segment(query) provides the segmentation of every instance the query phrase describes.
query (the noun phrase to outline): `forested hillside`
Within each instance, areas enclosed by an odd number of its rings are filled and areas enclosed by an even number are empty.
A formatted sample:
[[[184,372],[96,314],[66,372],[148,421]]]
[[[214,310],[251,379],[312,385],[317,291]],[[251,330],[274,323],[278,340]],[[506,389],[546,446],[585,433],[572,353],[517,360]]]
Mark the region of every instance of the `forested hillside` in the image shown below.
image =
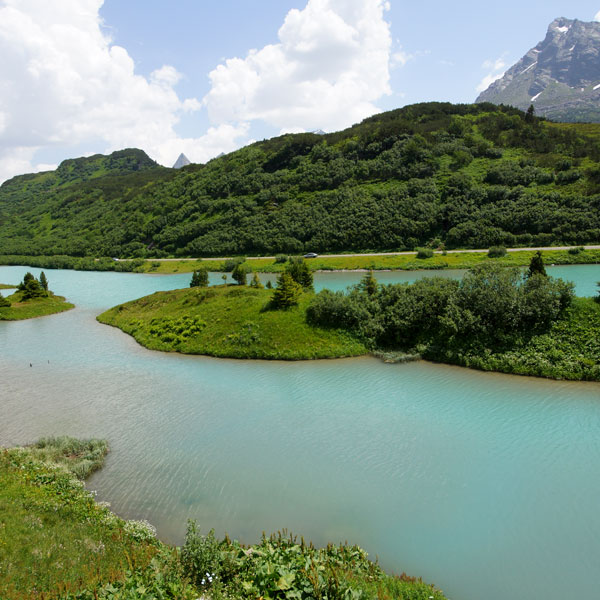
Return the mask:
[[[487,104],[469,105],[426,103],[376,115],[344,131],[327,135],[293,134],[259,142],[204,165],[191,165],[180,170],[160,168],[139,150],[126,150],[111,155],[66,161],[54,172],[17,177],[0,186],[0,254],[56,254],[124,257],[251,254],[412,249],[417,246],[476,247],[600,243],[600,125],[566,125],[547,122],[508,107]]]

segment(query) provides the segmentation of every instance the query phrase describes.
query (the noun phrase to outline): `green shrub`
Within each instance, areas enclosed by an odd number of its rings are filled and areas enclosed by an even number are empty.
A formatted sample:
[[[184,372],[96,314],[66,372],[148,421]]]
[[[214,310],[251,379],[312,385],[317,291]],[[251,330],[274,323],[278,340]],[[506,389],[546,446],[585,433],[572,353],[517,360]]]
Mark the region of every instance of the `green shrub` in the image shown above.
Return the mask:
[[[573,247],[568,249],[568,253],[572,255],[577,255],[585,251],[585,248],[581,246],[579,247]]]
[[[503,246],[494,246],[489,248],[488,253],[488,257],[491,258],[498,258],[506,256],[507,252],[507,249]]]
[[[433,249],[429,248],[418,248],[417,251],[417,258],[420,259],[428,259],[433,257],[434,253]]]
[[[231,258],[225,260],[222,267],[222,271],[227,272],[233,272],[236,266],[241,264],[246,261],[246,257],[237,257],[235,258]]]
[[[238,263],[234,268],[232,272],[232,278],[240,285],[246,285],[247,281],[247,276],[251,269],[249,265],[245,263]]]
[[[215,537],[213,528],[207,535],[200,535],[195,521],[188,520],[185,542],[181,552],[181,560],[185,574],[189,578],[192,583],[200,589],[205,589],[210,588],[214,580],[219,577],[221,557],[219,549],[219,544]]]
[[[278,264],[283,264],[287,262],[288,260],[288,256],[284,254],[278,254],[275,258],[275,263]]]

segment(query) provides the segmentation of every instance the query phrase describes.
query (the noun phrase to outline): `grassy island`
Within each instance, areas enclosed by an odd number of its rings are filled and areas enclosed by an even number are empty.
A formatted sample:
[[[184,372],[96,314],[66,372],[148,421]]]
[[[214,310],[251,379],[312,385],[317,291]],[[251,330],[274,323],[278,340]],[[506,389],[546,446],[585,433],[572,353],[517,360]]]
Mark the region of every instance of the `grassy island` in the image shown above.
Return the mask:
[[[84,440],[62,437],[41,440],[32,446],[0,450],[0,565],[0,597],[4,600],[147,600],[152,599],[193,600],[197,598],[250,600],[260,597],[276,600],[328,597],[332,600],[358,599],[367,600],[400,598],[445,600],[444,595],[432,586],[405,575],[394,577],[387,575],[358,547],[345,545],[317,549],[288,535],[264,537],[258,545],[247,547],[230,539],[217,540],[212,532],[201,536],[193,522],[189,523],[184,547],[176,548],[165,545],[156,538],[154,527],[145,522],[123,520],[110,511],[106,504],[96,502],[81,480],[101,466],[109,446],[103,440]]]
[[[64,297],[48,292],[48,296],[23,300],[23,292],[18,291],[6,298],[10,302],[11,306],[0,307],[0,321],[5,320],[9,321],[30,319],[60,313],[74,308],[74,305],[66,301]]]
[[[64,297],[54,295],[48,288],[48,281],[43,271],[41,272],[39,280],[28,272],[21,283],[17,286],[17,291],[6,299],[0,293],[0,320],[22,320],[40,317],[58,313],[74,308],[74,304],[67,303]]]
[[[14,285],[0,283],[0,290],[7,289],[13,289],[17,287],[18,286]]]
[[[99,322],[118,327],[132,336],[145,347],[156,350],[234,358],[295,360],[346,357],[365,354],[369,351],[352,333],[339,329],[309,325],[306,321],[306,308],[314,297],[313,293],[302,293],[298,305],[285,310],[271,310],[270,305],[271,291],[234,285],[205,288],[193,288],[157,293],[110,309],[98,317]]]
[[[600,303],[594,298],[575,298],[572,284],[547,276],[539,252],[525,274],[515,267],[504,267],[499,264],[480,265],[470,270],[461,281],[433,277],[406,284],[379,285],[371,271],[360,282],[345,293],[323,290],[318,295],[304,289],[296,303],[285,310],[273,308],[274,299],[284,276],[300,264],[312,283],[306,263],[291,263],[280,277],[277,292],[240,285],[201,287],[157,293],[113,308],[98,317],[100,322],[119,327],[149,349],[235,358],[264,359],[310,359],[355,356],[371,352],[391,362],[421,358],[485,370],[558,379],[600,381]]]

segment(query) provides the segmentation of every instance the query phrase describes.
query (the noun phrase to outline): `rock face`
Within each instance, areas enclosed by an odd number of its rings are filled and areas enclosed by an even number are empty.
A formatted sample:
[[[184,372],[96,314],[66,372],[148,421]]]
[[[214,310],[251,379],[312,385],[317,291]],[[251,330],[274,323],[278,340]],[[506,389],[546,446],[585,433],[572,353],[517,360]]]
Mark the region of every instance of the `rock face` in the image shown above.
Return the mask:
[[[532,49],[518,62],[507,71],[502,78],[491,84],[489,88],[480,94],[476,101],[512,105],[525,110],[533,103],[537,115],[559,121],[580,122],[600,122],[600,23],[558,18],[551,23],[545,39]]]
[[[191,162],[185,155],[186,154],[181,153],[173,166],[174,169],[179,169],[188,165],[192,163]]]

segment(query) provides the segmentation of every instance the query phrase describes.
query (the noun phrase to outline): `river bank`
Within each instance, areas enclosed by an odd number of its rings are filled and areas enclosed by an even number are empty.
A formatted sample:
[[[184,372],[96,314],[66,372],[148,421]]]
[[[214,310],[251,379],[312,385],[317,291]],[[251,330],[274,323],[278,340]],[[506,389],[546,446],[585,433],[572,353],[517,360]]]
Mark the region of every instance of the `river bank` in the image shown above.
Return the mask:
[[[309,267],[312,271],[354,271],[373,270],[377,271],[398,270],[414,271],[427,270],[467,269],[479,264],[491,262],[508,266],[527,266],[537,249],[518,249],[508,249],[506,255],[495,258],[488,257],[487,251],[473,250],[433,251],[432,256],[427,258],[418,258],[418,252],[347,255],[323,255],[307,260]],[[84,271],[108,271],[165,274],[190,273],[202,266],[210,271],[220,272],[228,269],[226,263],[241,258],[129,259],[122,259],[58,256],[0,256],[0,265],[26,265],[39,268],[70,269]],[[600,250],[595,246],[573,248],[549,249],[542,250],[545,263],[549,265],[575,265],[600,264]],[[246,257],[249,270],[261,273],[277,273],[284,270],[286,257],[282,256],[279,260],[273,257]]]
[[[311,326],[307,321],[307,310],[316,295],[312,293],[303,293],[297,306],[284,310],[272,309],[269,305],[272,293],[268,290],[229,285],[160,292],[113,308],[96,317],[99,322],[119,328],[147,349],[236,359],[305,360],[359,356],[372,352],[388,361],[403,362],[408,355],[413,360],[420,356],[425,359],[489,371],[558,379],[600,381],[600,304],[588,298],[576,298],[566,314],[544,331],[520,336],[508,347],[485,349],[469,340],[444,346],[437,338],[428,343],[422,340],[418,348],[385,348],[385,352],[366,343],[350,329]]]
[[[75,305],[68,302],[65,297],[56,295],[48,291],[48,296],[24,300],[22,299],[23,293],[18,291],[6,298],[12,305],[5,307],[0,307],[0,321],[17,321],[38,318],[60,313],[73,309]]]
[[[43,439],[31,446],[0,449],[0,508],[2,512],[3,541],[0,545],[0,561],[5,567],[0,572],[0,596],[5,600],[85,598],[105,599],[153,597],[192,600],[199,597],[222,598],[270,597],[274,599],[320,597],[325,594],[333,600],[342,600],[350,596],[368,599],[409,596],[417,600],[446,600],[441,591],[414,578],[387,576],[358,546],[340,545],[317,549],[290,535],[274,535],[249,548],[229,539],[217,540],[212,531],[202,534],[190,524],[183,548],[170,547],[156,538],[154,528],[146,522],[123,520],[110,511],[106,503],[96,503],[93,495],[81,483],[94,470],[101,468],[109,447],[105,441],[60,437]]]

